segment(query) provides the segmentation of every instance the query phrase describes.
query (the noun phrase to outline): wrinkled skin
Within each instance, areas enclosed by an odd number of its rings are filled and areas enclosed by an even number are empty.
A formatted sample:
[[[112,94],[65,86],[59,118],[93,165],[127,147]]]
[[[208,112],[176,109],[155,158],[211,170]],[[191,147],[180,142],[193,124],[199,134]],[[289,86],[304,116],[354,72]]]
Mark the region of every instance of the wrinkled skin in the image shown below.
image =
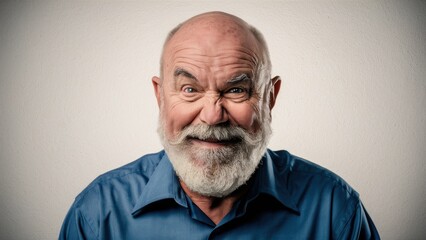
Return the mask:
[[[225,16],[221,21],[217,21],[217,17],[204,17],[193,18],[179,30],[165,47],[163,61],[162,79],[154,77],[153,82],[160,107],[161,115],[165,124],[166,139],[174,139],[182,130],[186,126],[190,124],[195,125],[201,123],[212,125],[227,123],[241,127],[254,134],[259,129],[263,96],[259,91],[265,90],[264,84],[257,79],[261,74],[258,66],[261,56],[259,44],[255,38],[247,28],[244,22],[237,21],[233,18]],[[220,143],[213,141],[204,141],[194,140],[192,144],[202,148],[211,148],[220,147]]]

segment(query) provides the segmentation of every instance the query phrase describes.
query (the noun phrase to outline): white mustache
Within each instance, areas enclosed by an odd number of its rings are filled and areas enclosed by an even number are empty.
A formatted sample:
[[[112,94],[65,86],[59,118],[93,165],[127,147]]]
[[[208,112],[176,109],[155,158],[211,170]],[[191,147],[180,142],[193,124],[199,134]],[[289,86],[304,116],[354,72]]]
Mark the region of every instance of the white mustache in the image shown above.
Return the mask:
[[[236,126],[221,126],[215,125],[215,126],[204,124],[199,124],[195,125],[190,125],[184,128],[175,140],[171,140],[170,144],[174,145],[178,145],[182,143],[189,138],[197,138],[202,140],[213,139],[220,141],[238,140],[250,145],[255,145],[260,143],[262,139],[262,134],[250,134],[244,129],[240,127]]]

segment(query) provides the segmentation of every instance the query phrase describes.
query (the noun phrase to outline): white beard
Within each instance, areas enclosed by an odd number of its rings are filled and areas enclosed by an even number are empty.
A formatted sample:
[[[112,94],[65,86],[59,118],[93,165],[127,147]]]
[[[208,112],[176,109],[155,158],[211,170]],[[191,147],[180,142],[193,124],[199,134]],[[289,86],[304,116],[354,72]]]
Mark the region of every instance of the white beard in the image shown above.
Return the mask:
[[[160,119],[158,130],[159,135],[166,152],[178,176],[186,185],[192,191],[198,193],[204,196],[219,197],[223,197],[229,195],[249,180],[259,164],[261,159],[265,152],[272,132],[270,124],[269,112],[265,115],[265,119],[257,133],[253,134],[248,133],[240,127],[212,126],[202,124],[194,126],[190,125],[183,129],[181,133],[174,140],[168,140],[165,135],[164,124]],[[188,136],[196,137],[201,139],[212,138],[220,140],[227,140],[235,138],[242,139],[237,143],[228,145],[215,149],[208,149],[196,147],[188,140]]]

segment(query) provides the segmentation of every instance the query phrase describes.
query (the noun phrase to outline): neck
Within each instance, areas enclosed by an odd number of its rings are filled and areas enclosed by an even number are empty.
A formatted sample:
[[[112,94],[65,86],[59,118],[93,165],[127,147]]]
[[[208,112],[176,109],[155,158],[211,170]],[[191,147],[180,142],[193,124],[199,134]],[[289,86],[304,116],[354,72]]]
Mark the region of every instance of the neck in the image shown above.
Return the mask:
[[[242,187],[229,195],[224,197],[211,197],[202,195],[192,191],[188,188],[184,182],[180,181],[180,183],[184,191],[197,206],[217,225],[231,210],[235,202],[240,199],[242,195],[246,192],[246,187]]]

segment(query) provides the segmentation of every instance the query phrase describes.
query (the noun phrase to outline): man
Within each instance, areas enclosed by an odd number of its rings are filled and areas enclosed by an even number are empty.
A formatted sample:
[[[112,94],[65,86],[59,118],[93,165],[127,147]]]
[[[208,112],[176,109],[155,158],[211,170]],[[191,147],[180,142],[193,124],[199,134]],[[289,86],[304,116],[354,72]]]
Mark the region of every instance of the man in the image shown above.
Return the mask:
[[[280,88],[280,77],[270,77],[271,65],[266,44],[259,32],[237,17],[222,12],[210,12],[193,17],[170,32],[163,48],[160,77],[153,77],[152,81],[160,111],[159,134],[165,150],[158,153],[147,155],[134,162],[99,177],[77,197],[64,222],[59,239],[379,239],[377,230],[360,201],[357,193],[339,177],[327,170],[283,151],[274,152],[266,148],[271,132],[271,112]]]

